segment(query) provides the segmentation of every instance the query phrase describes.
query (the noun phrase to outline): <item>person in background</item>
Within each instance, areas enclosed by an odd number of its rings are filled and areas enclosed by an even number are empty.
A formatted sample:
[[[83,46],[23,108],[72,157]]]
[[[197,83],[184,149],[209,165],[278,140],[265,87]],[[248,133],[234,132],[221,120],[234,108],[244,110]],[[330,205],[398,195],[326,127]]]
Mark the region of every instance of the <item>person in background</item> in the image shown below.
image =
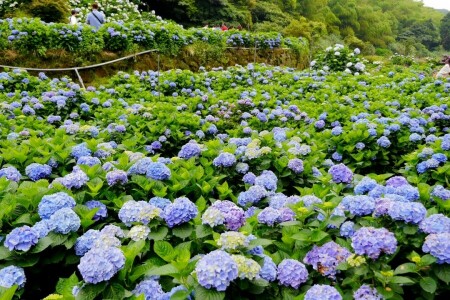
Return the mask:
[[[438,78],[446,78],[450,77],[450,56],[444,56],[444,57],[443,61],[444,65],[441,69],[436,75],[435,77]]]
[[[206,23],[203,28],[206,29],[210,28],[208,27],[210,26]]]
[[[101,13],[98,9],[98,5],[97,3],[93,3],[92,6],[92,10],[87,16],[86,23],[90,25],[95,27],[98,30],[105,22],[105,16],[102,11]]]
[[[225,24],[224,22],[221,27],[222,32],[223,31],[227,31],[228,29],[228,28]]]
[[[71,17],[69,18],[70,24],[71,25],[76,25],[78,24],[78,20],[77,17],[78,13],[77,10],[72,10],[71,13]]]

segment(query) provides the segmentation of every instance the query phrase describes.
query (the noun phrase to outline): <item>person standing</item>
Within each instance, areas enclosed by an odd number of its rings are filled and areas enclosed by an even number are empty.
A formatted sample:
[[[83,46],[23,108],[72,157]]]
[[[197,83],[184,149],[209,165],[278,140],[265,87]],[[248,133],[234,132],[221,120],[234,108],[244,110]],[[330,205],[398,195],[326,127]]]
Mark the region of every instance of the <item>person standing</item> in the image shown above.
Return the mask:
[[[445,78],[450,77],[450,56],[445,56],[443,61],[444,65],[441,69],[436,75],[435,77],[438,78]]]
[[[72,10],[71,13],[71,17],[69,18],[70,24],[71,25],[76,25],[78,24],[78,20],[77,18],[78,12],[76,10]]]
[[[90,25],[95,27],[98,30],[105,22],[105,16],[102,11],[101,13],[98,9],[98,5],[97,3],[93,3],[92,6],[92,10],[87,16],[86,23]]]

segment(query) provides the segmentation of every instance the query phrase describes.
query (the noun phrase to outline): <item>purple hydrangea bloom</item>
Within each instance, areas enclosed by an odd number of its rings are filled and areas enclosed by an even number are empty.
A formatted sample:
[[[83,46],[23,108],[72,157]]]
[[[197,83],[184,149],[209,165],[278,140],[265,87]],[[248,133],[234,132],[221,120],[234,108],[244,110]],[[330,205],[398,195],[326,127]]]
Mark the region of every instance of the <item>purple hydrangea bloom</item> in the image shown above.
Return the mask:
[[[432,189],[431,195],[440,199],[446,201],[450,199],[450,190],[445,189],[444,187],[440,185],[436,185],[433,190]]]
[[[422,247],[422,252],[429,253],[436,258],[438,263],[442,264],[443,263],[450,264],[450,233],[444,232],[446,233],[429,234],[425,239],[424,243]]]
[[[33,164],[28,165],[25,170],[26,175],[33,181],[36,181],[41,179],[46,178],[51,175],[52,169],[49,165],[44,165],[36,163],[31,163]]]
[[[220,153],[218,157],[216,157],[213,161],[213,165],[217,167],[229,167],[233,166],[236,162],[236,158],[233,154],[225,152],[224,153]]]
[[[85,205],[90,209],[98,208],[98,209],[93,217],[93,220],[98,221],[98,220],[106,218],[108,214],[106,205],[102,203],[99,201],[93,200],[91,200],[85,203]]]
[[[353,173],[348,167],[343,164],[337,164],[339,165],[334,165],[329,169],[328,173],[332,175],[332,178],[335,183],[351,183],[351,182],[353,178]]]
[[[174,200],[174,202],[166,207],[163,212],[163,217],[170,228],[180,224],[188,222],[197,216],[198,210],[195,204],[185,197],[181,197]]]
[[[259,223],[269,225],[269,226],[273,226],[281,221],[281,214],[279,210],[271,207],[266,207],[259,213],[257,217]]]
[[[245,221],[245,214],[243,209],[239,207],[234,203],[230,201],[225,200],[223,201],[217,201],[213,203],[210,207],[216,209],[220,211],[224,219],[224,224],[228,230],[237,230],[244,225]]]
[[[43,196],[38,206],[38,210],[39,216],[43,219],[48,219],[57,211],[63,208],[71,208],[75,207],[76,203],[74,199],[66,193],[62,192],[57,193]]]
[[[26,225],[15,228],[7,235],[5,239],[4,246],[8,248],[11,251],[16,250],[23,251],[27,251],[33,246],[37,244],[39,237],[37,232],[32,228]]]
[[[365,284],[353,293],[353,296],[355,300],[380,300],[384,299],[384,297],[378,293],[376,289],[375,288],[371,288],[369,285]]]
[[[392,254],[396,251],[397,247],[397,241],[393,233],[384,228],[363,227],[358,230],[355,233],[352,237],[352,246],[356,254],[361,255],[366,255],[373,259],[377,259],[382,252],[388,254]]]
[[[340,263],[345,261],[351,254],[349,250],[336,244],[336,243],[332,241],[325,244],[320,247],[314,246],[312,250],[307,253],[303,261],[306,264],[312,265],[314,269],[323,275],[334,279],[337,272],[337,267]]]
[[[288,168],[292,170],[294,173],[299,174],[303,172],[304,168],[303,162],[301,159],[295,158],[290,160],[289,160],[288,164]]]
[[[199,260],[195,269],[197,276],[198,281],[200,285],[208,289],[214,288],[218,291],[225,291],[232,281],[238,277],[238,267],[236,263],[229,254],[224,251],[220,250],[215,250],[204,256]]]
[[[337,290],[337,289],[331,286],[327,285],[315,284],[307,291],[305,295],[304,300],[342,300],[342,297]]]
[[[0,271],[0,287],[6,288],[8,289],[15,285],[16,285],[20,288],[21,288],[25,285],[26,279],[24,270],[20,267],[12,266],[13,265],[2,268]]]
[[[169,168],[164,164],[159,162],[149,163],[146,175],[148,177],[155,180],[166,180],[170,178],[171,176],[171,172]]]
[[[298,289],[301,284],[306,282],[308,278],[308,272],[305,266],[300,262],[296,260],[292,259],[284,259],[278,266],[277,277],[281,285],[288,286],[293,288]]]
[[[428,234],[444,233],[445,232],[450,233],[450,218],[442,214],[434,214],[424,219],[419,225],[420,230]]]
[[[127,172],[120,170],[115,170],[108,172],[106,175],[106,179],[109,186],[113,186],[118,184],[121,185],[126,184],[128,181]]]
[[[105,248],[94,248],[90,250],[81,258],[79,263],[78,268],[83,278],[86,283],[95,284],[101,282],[110,280],[120,269],[122,269],[125,263],[125,258],[123,252],[119,249],[115,247],[109,247]]]
[[[0,170],[0,178],[2,177],[6,177],[7,179],[12,181],[19,182],[21,177],[21,175],[19,171],[14,167],[5,167]]]
[[[402,176],[395,176],[393,177],[392,177],[386,181],[386,186],[390,187],[394,187],[395,188],[403,186],[408,184],[407,180]]]

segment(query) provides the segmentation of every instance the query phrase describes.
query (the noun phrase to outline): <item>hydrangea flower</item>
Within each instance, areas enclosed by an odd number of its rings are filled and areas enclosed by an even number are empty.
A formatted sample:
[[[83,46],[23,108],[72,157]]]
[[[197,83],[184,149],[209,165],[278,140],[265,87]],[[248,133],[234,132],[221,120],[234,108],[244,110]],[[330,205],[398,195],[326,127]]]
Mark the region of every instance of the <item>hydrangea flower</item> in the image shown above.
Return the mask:
[[[204,287],[208,289],[213,288],[219,291],[225,291],[232,281],[238,277],[238,265],[232,258],[229,254],[224,251],[220,250],[215,250],[204,256],[199,260],[196,266],[195,270],[199,284]]]
[[[96,221],[106,218],[108,214],[106,205],[102,203],[99,201],[93,200],[89,200],[91,201],[87,201],[85,204],[88,208],[92,210],[93,209],[98,208],[98,209],[92,219]]]
[[[299,174],[303,172],[304,169],[303,162],[301,159],[294,158],[296,159],[293,159],[289,160],[288,164],[288,168],[292,170],[295,174]]]
[[[75,243],[75,254],[79,256],[82,256],[90,250],[94,245],[96,240],[100,237],[101,233],[97,230],[89,229],[89,230],[79,237],[77,239]]]
[[[2,177],[6,177],[7,179],[12,181],[19,182],[21,177],[21,175],[19,171],[14,167],[5,167],[0,170],[0,178]]]
[[[108,172],[106,175],[106,179],[109,186],[113,186],[119,184],[121,184],[122,185],[127,183],[128,181],[127,172],[120,170],[115,170]]]
[[[166,180],[170,178],[171,176],[171,172],[169,168],[164,164],[159,162],[149,163],[146,175],[149,178],[156,180]]]
[[[354,235],[355,231],[354,225],[355,226],[354,222],[350,221],[347,221],[343,223],[340,228],[340,235],[343,237],[351,237]]]
[[[32,226],[31,228],[37,233],[38,237],[38,238],[42,238],[48,235],[48,233],[54,229],[53,225],[49,222],[49,219],[46,219],[39,221]]]
[[[216,157],[213,161],[213,165],[217,167],[229,167],[233,166],[236,162],[236,158],[233,154],[225,152],[224,153],[220,153],[218,157]]]
[[[335,287],[334,289],[334,287],[327,285],[315,284],[307,291],[305,295],[304,300],[342,300],[342,297]]]
[[[240,279],[246,279],[253,280],[259,278],[259,274],[261,269],[261,266],[255,261],[242,255],[232,255],[232,259],[234,260],[238,267],[238,275]]]
[[[377,182],[375,180],[368,177],[364,177],[361,181],[358,182],[354,189],[354,193],[358,195],[364,194],[369,192],[374,188],[377,186]]]
[[[119,248],[113,247],[108,247],[106,248],[94,248],[88,251],[80,260],[78,267],[83,279],[86,283],[95,284],[101,282],[110,280],[120,269],[122,269],[125,263],[125,258],[123,252]]]
[[[82,143],[78,145],[72,147],[71,155],[75,158],[78,159],[83,156],[90,156],[91,154],[91,150],[87,148],[86,143]]]
[[[52,169],[50,166],[36,163],[31,163],[33,164],[28,165],[25,170],[26,175],[33,181],[36,181],[45,178],[49,177],[51,175]]]
[[[0,270],[0,287],[6,288],[8,289],[17,284],[19,288],[20,288],[24,287],[26,280],[25,274],[24,270],[20,267],[12,266],[8,266],[3,268]]]
[[[27,251],[33,246],[37,244],[39,237],[37,232],[32,228],[26,225],[20,227],[14,228],[6,237],[4,242],[4,246],[8,248],[11,251],[16,250],[23,251]]]
[[[163,212],[163,217],[169,227],[173,227],[180,224],[188,222],[197,216],[198,210],[195,204],[185,197],[181,197],[174,200],[174,202],[166,207]]]
[[[421,203],[413,202],[397,202],[388,208],[388,213],[391,218],[395,220],[400,220],[406,223],[410,223],[417,224],[421,222],[425,217],[427,212],[425,207]]]
[[[74,167],[73,171],[62,178],[60,179],[60,183],[63,185],[68,189],[76,188],[77,189],[81,188],[84,185],[88,182],[89,178],[84,171],[83,171],[77,167]]]
[[[128,233],[127,237],[132,239],[134,241],[145,240],[150,232],[150,230],[147,226],[141,225],[136,225],[132,227]]]
[[[149,165],[153,163],[154,162],[150,159],[152,158],[145,157],[138,160],[131,166],[127,173],[130,175],[143,175],[147,174],[148,168]]]
[[[296,260],[292,259],[284,259],[278,266],[277,277],[281,285],[288,286],[293,288],[298,289],[301,284],[306,282],[308,278],[308,272],[305,266],[300,262]]]
[[[146,225],[153,219],[161,215],[161,211],[158,207],[154,206],[147,202],[143,201],[137,201],[131,200],[124,203],[118,214],[119,219],[127,226],[130,227],[134,223],[141,223]]]
[[[428,234],[445,233],[445,232],[450,233],[450,218],[441,214],[435,214],[426,218],[422,221],[420,222],[419,226],[420,230]]]
[[[377,259],[381,253],[392,254],[396,251],[397,247],[397,241],[393,233],[384,228],[364,227],[358,229],[352,237],[352,246],[356,254],[361,255],[366,255],[373,259]]]
[[[267,193],[266,189],[263,187],[259,185],[254,185],[256,186],[251,186],[247,191],[243,192],[241,192],[238,196],[238,204],[245,207],[249,204],[254,204],[258,202],[265,197],[266,197]]]
[[[314,246],[313,249],[308,252],[303,260],[304,263],[307,264],[312,265],[314,269],[323,275],[334,279],[337,272],[337,268],[338,264],[345,261],[351,254],[349,250],[336,244],[336,243],[332,241],[325,244],[320,247]]]
[[[152,279],[147,279],[142,281],[137,285],[136,285],[135,289],[132,291],[135,296],[138,296],[143,294],[145,298],[145,300],[160,300],[162,296],[163,298],[164,292],[160,284],[156,280]]]
[[[345,196],[339,205],[343,206],[345,210],[349,211],[352,215],[359,216],[369,215],[374,211],[375,207],[375,202],[373,198],[368,196],[362,195],[359,195],[355,196]]]
[[[450,264],[450,233],[445,232],[443,233],[431,234],[426,237],[424,243],[422,247],[422,252],[429,253],[436,258],[438,263],[442,264],[443,263]]]
[[[254,185],[255,183],[256,175],[254,173],[250,172],[249,172],[243,176],[243,182],[247,184]]]
[[[229,230],[237,230],[244,225],[245,221],[245,213],[243,209],[239,207],[231,201],[223,200],[225,201],[215,201],[204,213],[202,217],[203,224],[207,224],[213,227],[219,225],[224,225]]]
[[[277,267],[276,265],[270,257],[266,255],[263,255],[264,260],[259,275],[261,278],[270,282],[275,281],[277,277]]]
[[[386,186],[391,187],[397,188],[408,184],[407,180],[402,176],[396,176],[389,178],[386,182]]]
[[[57,211],[63,208],[71,208],[75,207],[76,203],[74,199],[66,193],[62,192],[57,193],[43,196],[38,206],[38,212],[39,216],[43,219],[48,219]]]
[[[444,187],[440,185],[436,185],[433,190],[432,189],[431,195],[440,199],[446,201],[450,199],[450,190],[445,189]]]
[[[198,157],[199,156],[201,152],[201,148],[200,147],[197,143],[193,142],[189,142],[183,146],[178,154],[178,157],[182,158],[187,159],[194,157]]]
[[[172,203],[169,199],[164,198],[160,197],[154,197],[149,200],[149,202],[150,204],[159,208],[162,210],[164,210],[168,205]]]
[[[261,175],[255,178],[255,185],[258,185],[263,187],[267,190],[272,191],[276,190],[277,186],[277,183],[278,179],[275,174],[271,171],[264,170],[261,174]]]
[[[250,244],[249,243],[248,237],[243,234],[239,232],[229,231],[230,232],[226,232],[222,233],[217,241],[217,245],[223,250],[236,250],[239,248],[246,247]]]
[[[101,163],[100,159],[96,157],[88,156],[82,156],[77,159],[77,164],[80,165],[86,165],[90,167],[94,166],[95,165],[100,165]]]
[[[334,165],[329,169],[328,173],[332,175],[332,178],[333,182],[338,183],[351,183],[351,182],[353,178],[353,172],[347,167],[343,164],[337,164],[339,165]]]
[[[58,233],[66,234],[77,231],[81,225],[81,221],[77,214],[70,208],[66,207],[62,208],[51,215],[50,220],[49,218],[50,227],[53,228],[52,230]]]
[[[279,210],[271,207],[266,207],[259,213],[257,217],[259,223],[269,225],[269,226],[273,226],[281,221],[281,214]]]
[[[353,293],[353,296],[355,300],[380,300],[384,299],[384,297],[378,293],[376,289],[375,288],[371,288],[369,285],[365,284]]]

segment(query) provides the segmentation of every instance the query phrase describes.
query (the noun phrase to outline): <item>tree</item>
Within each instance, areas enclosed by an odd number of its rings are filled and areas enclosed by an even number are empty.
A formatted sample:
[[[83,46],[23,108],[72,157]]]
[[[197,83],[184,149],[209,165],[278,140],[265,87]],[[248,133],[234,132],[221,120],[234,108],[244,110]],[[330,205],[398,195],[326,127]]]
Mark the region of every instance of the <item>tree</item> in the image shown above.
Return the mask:
[[[450,12],[441,20],[440,29],[440,33],[441,41],[442,45],[445,50],[450,50]]]

